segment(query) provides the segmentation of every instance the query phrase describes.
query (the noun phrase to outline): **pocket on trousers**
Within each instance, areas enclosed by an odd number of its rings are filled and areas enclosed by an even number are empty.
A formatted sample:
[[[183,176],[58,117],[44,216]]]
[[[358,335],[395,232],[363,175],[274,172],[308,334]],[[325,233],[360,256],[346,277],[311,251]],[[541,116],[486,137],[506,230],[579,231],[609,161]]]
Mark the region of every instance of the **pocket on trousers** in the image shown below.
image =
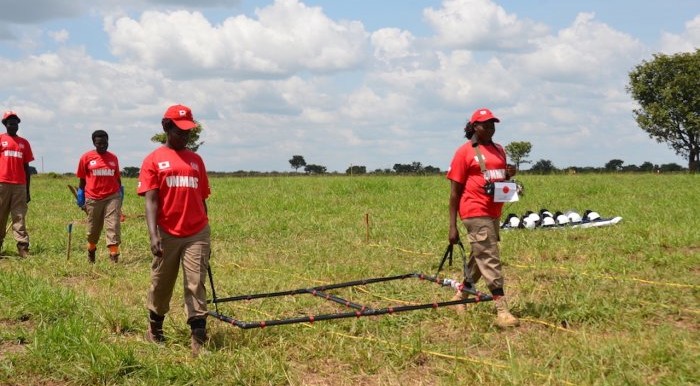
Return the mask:
[[[485,227],[479,230],[480,231],[469,233],[467,234],[467,238],[470,243],[480,242],[484,241],[488,239],[488,231]]]

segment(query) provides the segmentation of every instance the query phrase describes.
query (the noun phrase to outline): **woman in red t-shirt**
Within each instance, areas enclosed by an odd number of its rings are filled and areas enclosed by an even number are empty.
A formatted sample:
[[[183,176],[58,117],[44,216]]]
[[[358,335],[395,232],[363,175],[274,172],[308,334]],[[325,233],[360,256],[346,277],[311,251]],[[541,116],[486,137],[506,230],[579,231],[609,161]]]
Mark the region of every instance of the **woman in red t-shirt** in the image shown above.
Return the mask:
[[[191,129],[198,127],[189,108],[182,105],[174,105],[167,110],[162,120],[162,126],[166,136],[165,145],[156,149],[145,158],[139,173],[138,194],[145,197],[146,218],[153,261],[151,267],[151,284],[148,292],[147,305],[149,312],[149,327],[146,333],[146,340],[159,343],[165,340],[163,333],[163,321],[167,312],[180,266],[183,271],[185,309],[187,313],[187,321],[191,329],[191,347],[193,356],[197,356],[207,340],[206,329],[207,305],[205,285],[210,251],[210,230],[205,200],[210,196],[210,188],[205,167],[201,157],[186,147]]]
[[[467,229],[467,238],[471,247],[470,257],[465,274],[469,274],[475,283],[483,276],[486,283],[494,298],[497,312],[496,324],[501,327],[517,326],[520,322],[509,312],[503,288],[504,282],[502,274],[498,244],[500,240],[499,231],[499,221],[503,203],[494,202],[492,187],[490,193],[487,188],[489,184],[511,178],[516,172],[514,167],[506,164],[506,156],[502,147],[492,141],[495,130],[495,123],[500,122],[488,109],[482,108],[475,111],[465,128],[466,137],[470,140],[458,148],[454,156],[446,177],[451,181],[451,190],[449,202],[449,243],[454,244],[460,241],[457,225],[457,215]],[[463,300],[468,294],[458,290],[453,300]],[[463,311],[465,307],[461,303],[456,310]]]

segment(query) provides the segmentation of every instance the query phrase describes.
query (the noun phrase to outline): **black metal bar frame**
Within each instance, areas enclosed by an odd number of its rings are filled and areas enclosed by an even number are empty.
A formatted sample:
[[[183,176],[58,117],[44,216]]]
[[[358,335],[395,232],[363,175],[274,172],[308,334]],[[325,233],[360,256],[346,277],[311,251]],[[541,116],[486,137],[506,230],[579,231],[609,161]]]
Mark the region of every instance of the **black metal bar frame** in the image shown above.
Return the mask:
[[[392,276],[372,278],[319,286],[267,293],[261,293],[235,296],[223,298],[217,298],[213,283],[213,277],[210,267],[207,273],[209,273],[213,299],[207,302],[215,305],[215,311],[209,311],[208,314],[220,320],[243,329],[259,328],[300,323],[312,323],[316,321],[320,321],[355,317],[374,316],[425,309],[430,309],[461,304],[476,303],[493,300],[493,296],[477,291],[466,279],[461,282],[446,278],[441,278],[437,276],[430,276],[420,273],[410,273]],[[371,308],[327,293],[328,290],[405,279],[416,278],[422,281],[428,281],[444,287],[451,287],[473,296],[465,299],[409,305],[392,306],[383,308]],[[259,321],[242,321],[220,313],[218,309],[220,303],[294,295],[308,294],[343,305],[355,311],[303,316]]]

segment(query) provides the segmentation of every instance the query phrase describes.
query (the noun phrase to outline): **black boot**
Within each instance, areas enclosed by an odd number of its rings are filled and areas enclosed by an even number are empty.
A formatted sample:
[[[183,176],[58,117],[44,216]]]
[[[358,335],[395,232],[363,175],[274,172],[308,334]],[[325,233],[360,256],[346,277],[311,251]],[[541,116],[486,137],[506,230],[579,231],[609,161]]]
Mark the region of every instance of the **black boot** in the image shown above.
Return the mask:
[[[191,328],[191,349],[193,357],[197,357],[202,351],[207,340],[206,325],[206,319],[194,319],[188,322]]]
[[[163,324],[164,316],[158,315],[152,311],[150,311],[149,320],[149,326],[145,334],[145,339],[150,342],[159,344],[165,342],[165,337],[163,331]]]
[[[25,258],[29,256],[29,243],[18,242],[17,244],[17,248],[18,252],[20,258]]]

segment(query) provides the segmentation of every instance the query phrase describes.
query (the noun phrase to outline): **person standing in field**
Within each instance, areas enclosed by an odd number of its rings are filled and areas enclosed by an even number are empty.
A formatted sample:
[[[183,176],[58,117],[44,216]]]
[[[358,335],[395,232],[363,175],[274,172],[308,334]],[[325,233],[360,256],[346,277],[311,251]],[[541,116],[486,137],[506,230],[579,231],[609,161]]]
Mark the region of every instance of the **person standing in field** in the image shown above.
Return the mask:
[[[97,130],[92,133],[92,141],[95,149],[84,153],[80,158],[76,174],[79,179],[79,186],[77,190],[77,205],[85,210],[87,214],[87,253],[89,263],[95,263],[97,243],[104,226],[105,236],[110,260],[117,264],[120,254],[121,233],[120,218],[124,189],[121,183],[119,163],[116,155],[108,151],[108,134],[103,130]]]
[[[19,256],[23,259],[29,255],[29,237],[26,227],[26,215],[28,211],[28,204],[31,200],[30,193],[30,179],[29,164],[34,158],[29,142],[17,134],[21,120],[14,111],[8,111],[3,114],[2,122],[6,129],[6,134],[0,134],[0,251],[6,234],[7,215],[11,216],[12,230]]]
[[[199,354],[207,340],[206,327],[207,308],[205,284],[211,245],[206,200],[211,193],[204,163],[200,156],[186,148],[190,131],[197,126],[189,106],[173,105],[168,108],[162,120],[162,127],[167,136],[165,144],[152,152],[144,159],[139,176],[137,193],[145,198],[145,211],[150,240],[150,247],[153,257],[151,272],[151,283],[147,297],[147,306],[149,313],[149,326],[145,336],[148,341],[159,343],[164,342],[163,321],[170,307],[170,302],[180,265],[183,271],[185,310],[187,314],[187,322],[191,329],[191,349],[194,356]]]
[[[474,282],[483,277],[493,297],[497,312],[496,324],[500,327],[518,326],[519,322],[509,311],[504,291],[504,284],[498,242],[500,241],[499,224],[503,203],[494,202],[493,187],[488,191],[489,184],[511,178],[516,174],[515,167],[506,163],[506,155],[502,147],[492,141],[495,130],[495,123],[500,122],[489,109],[482,108],[475,111],[465,128],[465,136],[470,140],[458,148],[452,160],[447,176],[451,183],[449,203],[449,243],[454,244],[460,241],[457,223],[458,215],[467,230],[467,238],[471,246],[471,251],[467,268]],[[462,300],[468,295],[458,290],[453,300]],[[461,304],[457,307],[458,312],[464,312],[465,306]]]

